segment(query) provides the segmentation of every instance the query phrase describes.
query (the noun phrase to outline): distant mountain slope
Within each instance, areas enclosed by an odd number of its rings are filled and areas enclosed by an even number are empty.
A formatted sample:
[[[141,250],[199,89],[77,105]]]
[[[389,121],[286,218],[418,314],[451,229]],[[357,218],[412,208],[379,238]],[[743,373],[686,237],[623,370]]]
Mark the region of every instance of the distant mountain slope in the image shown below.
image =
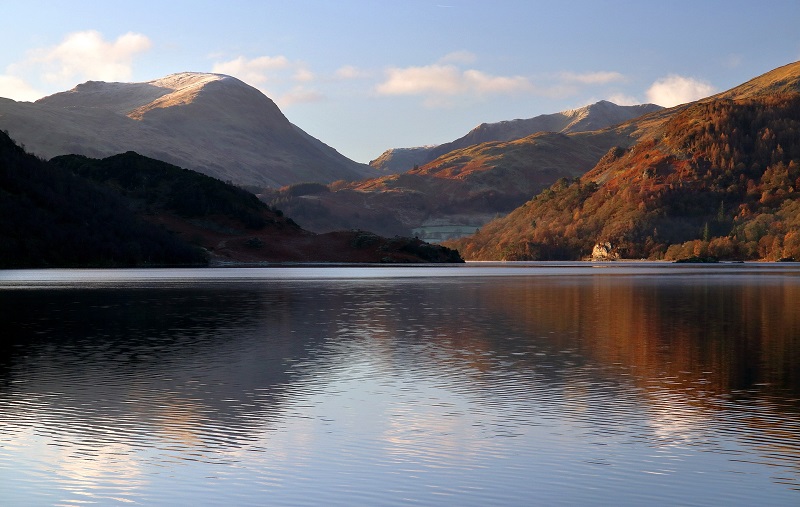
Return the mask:
[[[377,158],[369,162],[369,165],[381,171],[394,174],[405,172],[413,168],[429,161],[429,154],[436,145],[423,146],[406,148],[395,148],[386,150]]]
[[[557,113],[540,115],[532,118],[481,124],[459,139],[439,145],[410,148],[400,148],[387,150],[378,158],[370,162],[372,166],[385,172],[396,173],[410,170],[415,166],[423,165],[451,151],[486,142],[499,141],[510,141],[529,136],[538,132],[550,132],[567,133],[584,132],[603,129],[664,108],[653,104],[648,104],[629,106],[620,106],[607,101],[602,101],[580,108]]]
[[[145,83],[123,83],[87,82],[68,91],[55,94],[30,103],[0,99],[0,129],[5,129],[31,152],[46,158],[66,154],[80,154],[93,157],[102,157],[133,151],[238,184],[278,187],[304,181],[332,182],[338,180],[352,180],[378,175],[377,170],[350,160],[290,123],[272,101],[256,89],[232,77],[217,74],[179,73]]]
[[[369,229],[384,235],[407,235],[413,233],[433,240],[442,228],[451,230],[452,235],[481,226],[499,214],[506,214],[561,178],[574,178],[591,169],[609,149],[615,146],[626,147],[635,141],[638,123],[587,132],[558,133],[542,131],[514,140],[484,142],[455,149],[403,173],[335,185],[323,192],[306,193],[291,187],[279,192],[264,192],[263,199],[287,211],[308,229],[318,232],[355,227]],[[653,110],[636,120],[644,122],[659,114],[662,108],[650,105],[623,109],[605,101],[579,110],[540,117],[534,121],[520,120],[509,122],[514,128],[498,124],[475,130],[490,136],[514,136],[532,125],[558,127],[566,130],[592,127],[632,113]],[[397,152],[412,159],[416,149],[402,149]]]
[[[513,141],[484,143],[453,151],[406,173],[335,185],[324,190],[287,188],[282,191],[264,194],[264,199],[287,212],[306,228],[319,232],[355,227],[368,229],[383,235],[409,235],[413,229],[435,224],[449,225],[481,226],[497,215],[509,212],[562,177],[574,178],[589,170],[611,147],[632,142],[625,132],[609,129],[601,132],[565,134],[543,132]]]
[[[589,257],[669,259],[714,257],[728,259],[800,260],[800,61],[765,74],[727,92],[657,113],[619,127],[636,133],[637,141],[630,146],[611,149],[592,170],[577,180],[561,180],[507,216],[491,222],[473,236],[445,243],[458,249],[469,260],[499,260],[576,259]]]

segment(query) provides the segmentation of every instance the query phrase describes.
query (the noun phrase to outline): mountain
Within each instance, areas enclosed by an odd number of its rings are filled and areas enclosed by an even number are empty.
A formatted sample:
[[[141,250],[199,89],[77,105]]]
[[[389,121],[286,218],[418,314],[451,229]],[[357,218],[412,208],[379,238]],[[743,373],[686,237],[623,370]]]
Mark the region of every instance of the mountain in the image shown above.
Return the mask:
[[[411,148],[399,148],[387,150],[375,160],[371,161],[370,165],[382,171],[396,173],[407,171],[416,166],[423,165],[451,151],[486,142],[515,140],[540,132],[574,133],[599,130],[664,108],[654,104],[648,104],[628,106],[620,106],[607,101],[601,101],[579,108],[556,113],[540,115],[532,118],[481,124],[462,137],[444,144]]]
[[[469,234],[497,216],[507,214],[561,178],[575,178],[591,169],[608,150],[616,146],[626,147],[636,141],[634,127],[615,126],[596,131],[563,133],[540,132],[515,140],[485,142],[453,150],[407,172],[347,183],[337,183],[324,190],[290,187],[277,191],[263,192],[262,197],[268,202],[283,209],[309,230],[320,232],[353,227],[368,229],[384,235],[413,235],[432,241]],[[575,114],[569,118],[572,123],[588,125],[588,117]],[[660,114],[660,107],[644,116],[643,120]]]
[[[101,160],[78,155],[59,156],[48,162],[27,153],[4,133],[0,133],[0,268],[188,266],[275,262],[461,262],[457,252],[410,238],[385,238],[363,231],[347,231],[318,235],[304,230],[278,210],[269,207],[252,194],[214,178],[131,152],[112,156]]]
[[[132,152],[128,152],[103,159],[94,159],[79,155],[56,156],[51,162],[67,172],[82,177],[112,189],[123,197],[131,210],[151,223],[171,232],[186,243],[201,247],[207,253],[212,264],[280,262],[405,262],[460,262],[459,254],[448,249],[408,238],[387,239],[368,232],[349,230],[320,235],[304,230],[279,210],[269,207],[251,193],[213,178]]]
[[[394,174],[404,172],[429,161],[431,151],[438,145],[428,145],[424,146],[405,148],[394,148],[386,150],[377,158],[369,162],[369,165],[381,171]]]
[[[275,187],[306,181],[326,182],[361,179],[379,174],[377,170],[350,160],[289,122],[274,103],[258,90],[231,76],[186,72],[143,83],[111,83],[91,81],[78,85],[74,89],[49,96],[32,103],[0,99],[0,127],[36,155],[47,158],[67,154],[78,154],[102,158],[130,150],[236,184]]]
[[[444,244],[460,249],[465,258],[476,260],[532,260],[598,258],[699,259],[777,260],[800,259],[800,61],[772,71],[725,92],[624,123],[618,128],[634,133],[635,143],[610,149],[594,167],[580,178],[561,180],[507,216],[491,222],[474,235]]]

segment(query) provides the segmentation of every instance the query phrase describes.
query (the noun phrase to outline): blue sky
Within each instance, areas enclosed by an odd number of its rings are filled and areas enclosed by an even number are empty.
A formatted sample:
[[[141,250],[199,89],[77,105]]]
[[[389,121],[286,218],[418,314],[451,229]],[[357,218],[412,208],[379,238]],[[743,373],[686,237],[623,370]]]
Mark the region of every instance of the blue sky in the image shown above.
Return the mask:
[[[648,1],[359,0],[139,1],[135,2],[0,0],[4,28],[0,33],[0,96],[25,101],[68,89],[87,80],[146,81],[183,71],[216,72],[232,75],[264,91],[293,123],[356,161],[367,162],[388,148],[443,143],[459,137],[480,123],[523,118],[570,109],[603,99],[622,104],[653,102],[668,106],[725,90],[779,66],[800,60],[800,1]]]

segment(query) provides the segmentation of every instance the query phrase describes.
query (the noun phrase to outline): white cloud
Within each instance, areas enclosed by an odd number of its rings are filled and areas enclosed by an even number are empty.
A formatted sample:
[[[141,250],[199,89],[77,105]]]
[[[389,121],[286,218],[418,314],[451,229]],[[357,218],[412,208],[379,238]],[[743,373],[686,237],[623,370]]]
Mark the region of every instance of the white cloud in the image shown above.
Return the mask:
[[[12,99],[18,101],[33,101],[44,96],[45,94],[36,90],[22,79],[16,76],[4,75],[0,75],[0,97]]]
[[[324,100],[324,95],[315,90],[304,88],[298,85],[288,92],[278,97],[275,101],[280,107],[287,107],[296,104],[310,103],[317,102]]]
[[[627,95],[620,93],[616,93],[618,94],[613,94],[608,97],[607,100],[617,105],[624,106],[628,106],[641,104],[641,101],[635,97]]]
[[[25,59],[7,66],[4,74],[0,76],[0,96],[25,101],[31,101],[46,95],[37,89],[42,85],[46,88],[71,86],[78,82],[88,80],[119,81],[127,81],[131,78],[133,61],[136,56],[150,49],[151,41],[144,35],[132,32],[124,34],[111,41],[107,41],[100,32],[93,30],[69,33],[58,45],[30,50],[26,52]]]
[[[371,76],[370,72],[363,70],[351,65],[346,65],[336,70],[335,75],[336,78],[345,80],[365,78]]]
[[[625,81],[625,76],[618,72],[610,71],[600,71],[598,72],[581,73],[567,72],[562,72],[559,77],[566,82],[572,82],[589,85],[606,84],[613,82]]]
[[[455,94],[463,92],[464,88],[459,69],[455,66],[429,65],[430,66],[399,68],[391,68],[386,71],[387,79],[377,87],[378,94],[386,95],[408,95],[432,93],[439,94]]]
[[[309,70],[305,68],[298,68],[293,75],[293,79],[298,82],[309,82],[315,80],[315,75]]]
[[[482,94],[497,93],[513,93],[529,91],[533,91],[534,87],[528,79],[520,76],[508,77],[496,76],[492,76],[476,70],[466,70],[463,75],[470,89],[473,89]]]
[[[475,62],[475,55],[466,51],[457,51],[444,56],[436,63],[422,66],[394,67],[386,69],[384,80],[375,87],[376,94],[388,96],[411,95],[421,96],[425,105],[429,107],[450,107],[453,103],[452,98],[482,98],[493,95],[530,94],[554,98],[562,98],[578,94],[583,87],[607,85],[611,83],[623,82],[628,79],[622,74],[614,71],[603,71],[579,73],[575,72],[565,72],[543,76],[538,81],[534,77],[522,76],[496,76],[473,68],[467,69],[465,64]],[[626,102],[637,102],[627,96]]]
[[[22,73],[29,68],[34,68],[41,74],[45,81],[59,85],[80,80],[94,79],[106,81],[129,80],[132,74],[132,63],[135,56],[150,49],[151,41],[145,35],[130,32],[120,36],[112,42],[106,41],[100,32],[91,30],[68,34],[59,45],[49,48],[36,49],[29,52],[25,62],[8,66],[12,74]]]
[[[716,90],[712,85],[707,82],[688,77],[676,75],[670,75],[654,82],[646,93],[648,101],[665,107],[670,107],[704,98],[716,92]]]
[[[262,56],[254,58],[248,58],[241,56],[229,60],[215,62],[212,67],[212,72],[230,75],[239,79],[257,88],[283,108],[296,104],[322,101],[326,97],[320,92],[308,86],[317,80],[317,75],[307,68],[305,63],[298,61],[292,61],[283,55],[278,56]]]
[[[386,80],[377,86],[376,91],[382,95],[465,95],[480,96],[490,94],[503,94],[533,91],[534,87],[528,79],[520,76],[508,77],[489,75],[477,70],[469,70],[463,71],[454,65],[445,65],[435,64],[426,66],[401,68],[391,68],[386,71]]]
[[[477,59],[476,55],[466,50],[462,50],[449,53],[440,59],[438,63],[443,64],[451,63],[454,64],[470,64],[474,63]]]
[[[237,78],[253,86],[255,86],[265,83],[271,79],[271,74],[287,69],[291,67],[289,60],[283,56],[263,56],[250,59],[240,56],[231,60],[213,63],[212,72],[216,73],[229,75]]]

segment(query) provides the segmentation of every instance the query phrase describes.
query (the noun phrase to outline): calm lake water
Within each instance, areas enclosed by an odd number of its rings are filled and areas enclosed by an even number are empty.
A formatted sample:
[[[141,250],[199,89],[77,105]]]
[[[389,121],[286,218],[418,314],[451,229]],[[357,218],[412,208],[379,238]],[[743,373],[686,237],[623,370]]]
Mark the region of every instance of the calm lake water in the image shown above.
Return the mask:
[[[0,271],[0,504],[7,505],[475,505],[800,505],[800,266],[784,264],[689,266],[665,264],[567,264],[471,264],[453,267],[313,267],[252,269]]]

